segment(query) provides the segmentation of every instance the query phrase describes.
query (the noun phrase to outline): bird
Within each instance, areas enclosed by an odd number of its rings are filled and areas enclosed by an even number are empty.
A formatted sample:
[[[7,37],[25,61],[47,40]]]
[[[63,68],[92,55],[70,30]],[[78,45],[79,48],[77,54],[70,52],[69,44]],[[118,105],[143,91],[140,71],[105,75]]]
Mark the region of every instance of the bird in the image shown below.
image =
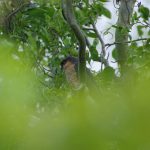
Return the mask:
[[[82,84],[80,83],[78,71],[78,59],[77,57],[70,56],[66,57],[66,58],[62,60],[61,65],[61,69],[65,71],[64,72],[66,77],[66,79],[68,83],[72,88],[77,90],[82,88]],[[86,80],[85,85],[92,93],[93,91],[93,94],[97,92],[98,93],[99,93],[99,89],[94,79],[94,77],[89,68],[86,68]]]
[[[69,56],[65,58],[61,63],[61,69],[64,70],[64,71],[66,78],[67,81],[72,88],[77,89],[80,87],[80,82],[78,78],[78,70],[77,72],[78,68],[78,59],[75,57]]]

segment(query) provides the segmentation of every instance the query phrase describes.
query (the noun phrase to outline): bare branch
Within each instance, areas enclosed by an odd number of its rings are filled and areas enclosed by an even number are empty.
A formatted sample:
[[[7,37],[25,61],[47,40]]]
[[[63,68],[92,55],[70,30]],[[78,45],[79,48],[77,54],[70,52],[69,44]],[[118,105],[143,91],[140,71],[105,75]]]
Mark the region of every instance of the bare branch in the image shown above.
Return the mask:
[[[150,38],[142,38],[138,39],[129,41],[121,42],[117,42],[109,43],[105,44],[105,47],[109,47],[117,44],[130,43],[132,43],[140,41],[148,40]]]
[[[94,31],[96,34],[100,42],[102,47],[101,56],[100,55],[101,59],[101,63],[105,65],[106,67],[109,66],[108,60],[106,59],[105,58],[106,55],[105,44],[99,32],[96,27],[96,24],[93,22],[92,24]]]
[[[92,23],[93,28],[98,38],[101,43],[102,47],[102,53],[105,58],[106,53],[105,48],[105,44],[100,34],[99,33],[99,32],[96,27],[95,23]]]

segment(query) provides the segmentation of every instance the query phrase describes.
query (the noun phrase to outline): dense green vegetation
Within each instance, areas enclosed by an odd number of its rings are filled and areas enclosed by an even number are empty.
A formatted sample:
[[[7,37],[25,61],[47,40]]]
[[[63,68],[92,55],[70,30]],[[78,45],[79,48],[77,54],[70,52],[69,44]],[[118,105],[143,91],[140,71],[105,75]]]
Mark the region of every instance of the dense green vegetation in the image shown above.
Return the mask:
[[[150,111],[149,107],[150,105],[150,41],[150,13],[148,8],[138,2],[138,8],[134,10],[131,16],[130,27],[125,27],[118,24],[108,27],[104,33],[109,34],[112,28],[116,30],[120,37],[121,41],[114,41],[114,43],[105,43],[95,25],[100,16],[111,18],[111,11],[105,7],[106,0],[95,0],[92,4],[87,0],[76,0],[73,4],[76,18],[85,36],[87,44],[86,57],[87,64],[94,60],[102,66],[99,72],[88,70],[90,74],[87,78],[89,84],[83,86],[79,89],[72,88],[66,80],[64,71],[61,69],[60,64],[63,59],[70,55],[78,57],[78,47],[80,46],[75,35],[62,15],[62,6],[59,0],[44,1],[38,0],[31,3],[27,0],[20,1],[18,0],[5,0],[0,3],[1,10],[0,17],[1,28],[0,41],[0,150],[92,150],[146,150],[150,149],[149,137],[150,133],[149,127],[150,125],[149,117]],[[113,58],[118,64],[118,68],[113,68],[109,62],[113,59],[107,56],[106,50],[114,45],[124,46],[125,53],[120,53],[118,46],[111,49]],[[139,38],[133,40],[131,35],[132,26],[136,26],[136,28]],[[126,42],[122,40],[126,35],[129,37]],[[102,51],[99,51],[100,44]],[[120,61],[124,55],[123,61]]]

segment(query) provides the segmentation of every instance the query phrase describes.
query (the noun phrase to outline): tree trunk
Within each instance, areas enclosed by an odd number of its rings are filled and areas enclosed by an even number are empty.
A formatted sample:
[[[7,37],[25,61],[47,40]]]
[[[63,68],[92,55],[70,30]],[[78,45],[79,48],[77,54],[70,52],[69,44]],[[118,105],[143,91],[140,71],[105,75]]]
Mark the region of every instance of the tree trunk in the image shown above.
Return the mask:
[[[116,43],[120,43],[121,44],[116,44],[117,58],[117,59],[120,69],[121,74],[123,74],[127,68],[127,57],[128,47],[128,43],[126,43],[128,40],[129,35],[129,31],[131,28],[130,22],[132,15],[134,7],[136,0],[121,0],[120,3],[119,14],[117,24],[118,27],[117,27],[115,35],[115,41]]]

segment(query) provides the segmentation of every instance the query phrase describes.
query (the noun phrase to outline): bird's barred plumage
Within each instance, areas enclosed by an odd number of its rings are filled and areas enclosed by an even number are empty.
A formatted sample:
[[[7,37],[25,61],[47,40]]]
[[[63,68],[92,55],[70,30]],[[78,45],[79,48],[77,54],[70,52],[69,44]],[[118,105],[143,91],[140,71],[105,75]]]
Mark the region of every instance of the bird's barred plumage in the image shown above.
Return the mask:
[[[66,79],[70,86],[74,88],[79,88],[80,86],[80,81],[79,83],[76,67],[77,67],[76,64],[78,63],[76,58],[74,57],[68,56],[70,57],[68,57],[62,61],[61,66],[61,67],[64,71],[65,73]]]

